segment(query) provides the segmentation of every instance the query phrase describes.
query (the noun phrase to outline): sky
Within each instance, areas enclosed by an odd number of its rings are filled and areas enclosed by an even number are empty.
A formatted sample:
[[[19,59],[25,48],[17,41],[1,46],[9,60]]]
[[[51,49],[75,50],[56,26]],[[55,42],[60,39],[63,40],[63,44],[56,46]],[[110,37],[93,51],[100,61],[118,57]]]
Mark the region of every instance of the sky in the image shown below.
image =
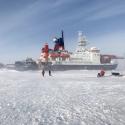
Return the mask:
[[[43,45],[47,42],[52,49],[54,45],[52,40],[55,36],[59,38],[61,34],[61,30],[64,30],[65,39],[65,43],[66,49],[71,50],[69,51],[74,51],[77,45],[77,37],[78,31],[82,31],[86,37],[89,43],[88,47],[95,46],[100,49],[102,54],[114,54],[122,56],[125,56],[125,0],[17,0],[0,0],[0,62],[7,63],[11,63],[17,60],[21,60],[27,57],[31,57],[35,59],[39,59],[41,49]]]

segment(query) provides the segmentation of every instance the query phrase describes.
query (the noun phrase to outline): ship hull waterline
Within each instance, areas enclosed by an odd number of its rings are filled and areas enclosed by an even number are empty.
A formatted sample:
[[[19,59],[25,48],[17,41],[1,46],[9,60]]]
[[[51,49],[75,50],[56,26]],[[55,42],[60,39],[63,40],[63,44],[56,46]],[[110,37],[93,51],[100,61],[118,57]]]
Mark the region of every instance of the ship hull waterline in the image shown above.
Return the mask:
[[[58,71],[73,70],[98,70],[102,69],[107,70],[115,70],[117,68],[117,64],[105,64],[91,65],[93,64],[89,65],[77,65],[73,64],[75,65],[71,64],[73,65],[65,64],[55,64],[51,65],[44,65],[40,68],[46,70]]]

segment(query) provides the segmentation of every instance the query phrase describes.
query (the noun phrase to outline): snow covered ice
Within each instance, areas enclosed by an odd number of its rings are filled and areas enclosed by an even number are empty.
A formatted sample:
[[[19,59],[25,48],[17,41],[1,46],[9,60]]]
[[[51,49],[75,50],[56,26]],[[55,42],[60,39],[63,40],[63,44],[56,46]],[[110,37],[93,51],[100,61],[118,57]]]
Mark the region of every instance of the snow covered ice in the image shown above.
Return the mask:
[[[42,76],[40,71],[34,71],[20,72],[12,70],[7,70],[3,69],[5,70],[0,70],[0,125],[125,125],[125,77],[117,77],[109,76],[111,72],[109,71],[105,72],[107,77],[99,78],[96,77],[98,71],[72,71],[56,72],[52,72],[52,76],[49,76],[47,71],[44,78]]]

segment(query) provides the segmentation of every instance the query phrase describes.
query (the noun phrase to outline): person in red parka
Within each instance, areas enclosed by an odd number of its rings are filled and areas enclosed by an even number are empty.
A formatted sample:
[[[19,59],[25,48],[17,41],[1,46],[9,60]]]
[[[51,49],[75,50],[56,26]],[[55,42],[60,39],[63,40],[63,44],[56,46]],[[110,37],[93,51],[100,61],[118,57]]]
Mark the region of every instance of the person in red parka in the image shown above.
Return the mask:
[[[101,68],[100,75],[103,76],[105,75],[105,71],[102,69]]]
[[[101,77],[105,75],[105,72],[102,68],[101,70],[98,74],[97,77]]]

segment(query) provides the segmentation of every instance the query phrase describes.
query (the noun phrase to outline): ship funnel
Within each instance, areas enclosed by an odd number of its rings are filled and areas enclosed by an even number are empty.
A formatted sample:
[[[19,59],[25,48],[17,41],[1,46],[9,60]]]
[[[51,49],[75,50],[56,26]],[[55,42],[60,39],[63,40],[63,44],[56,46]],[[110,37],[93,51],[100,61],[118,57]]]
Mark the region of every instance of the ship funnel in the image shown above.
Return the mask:
[[[62,44],[63,42],[62,46],[63,44],[63,49],[65,49],[64,42],[64,33],[62,29]]]
[[[64,46],[64,38],[63,29],[62,32],[62,36],[60,38],[54,39],[55,44],[54,49],[55,51],[60,50],[64,50],[65,49]]]

